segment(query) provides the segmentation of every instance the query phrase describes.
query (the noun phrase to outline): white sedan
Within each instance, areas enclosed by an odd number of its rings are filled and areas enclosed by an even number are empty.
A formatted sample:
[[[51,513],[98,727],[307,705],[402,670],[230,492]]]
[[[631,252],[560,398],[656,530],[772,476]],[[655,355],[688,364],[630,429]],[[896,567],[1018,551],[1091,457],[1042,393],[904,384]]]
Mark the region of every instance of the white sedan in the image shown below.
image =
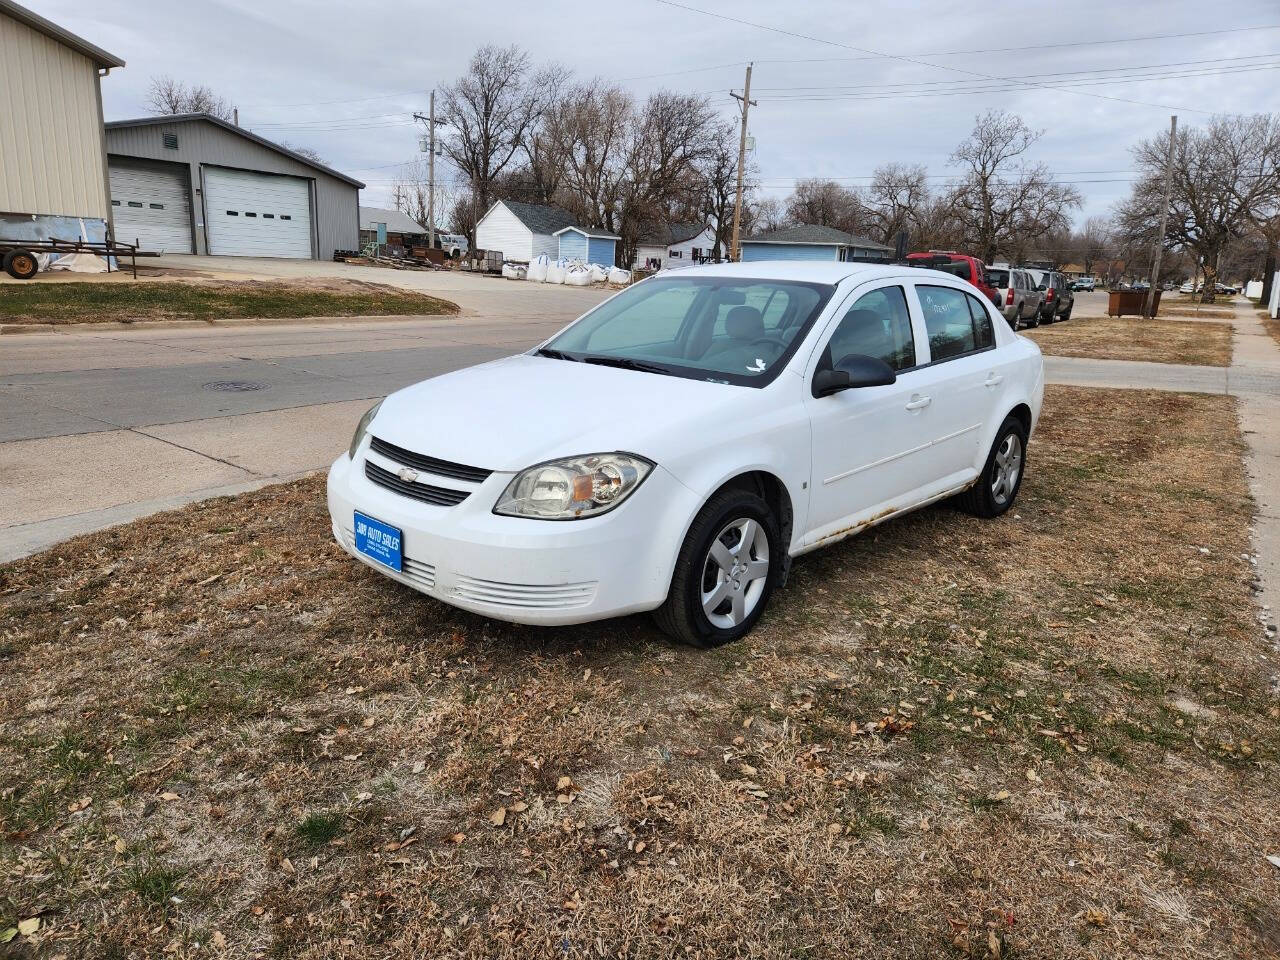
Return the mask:
[[[568,624],[652,610],[661,628],[687,642],[708,647],[734,640],[752,629],[795,557],[945,497],[983,518],[1000,516],[1015,502],[1043,397],[1043,364],[1037,345],[1013,332],[986,300],[953,275],[909,266],[803,262],[750,262],[673,270],[634,285],[601,304],[530,352],[447,374],[393,393],[361,418],[349,447],[328,472],[328,502],[334,536],[350,555],[404,584],[450,604],[491,617],[529,624]]]

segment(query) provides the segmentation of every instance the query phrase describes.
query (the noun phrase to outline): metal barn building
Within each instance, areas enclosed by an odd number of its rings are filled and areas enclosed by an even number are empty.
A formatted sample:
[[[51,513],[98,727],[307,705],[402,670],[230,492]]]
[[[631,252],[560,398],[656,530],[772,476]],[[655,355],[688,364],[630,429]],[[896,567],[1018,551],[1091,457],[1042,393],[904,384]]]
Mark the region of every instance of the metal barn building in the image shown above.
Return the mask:
[[[0,0],[0,87],[4,101],[0,111],[0,237],[24,240],[105,240],[109,218],[108,195],[100,78],[125,63],[116,57],[9,0]]]
[[[365,184],[209,114],[185,114],[112,122],[105,125],[111,201],[116,239],[127,243],[138,239],[144,249],[176,253],[330,259],[335,250],[356,250],[359,243],[359,191]]]

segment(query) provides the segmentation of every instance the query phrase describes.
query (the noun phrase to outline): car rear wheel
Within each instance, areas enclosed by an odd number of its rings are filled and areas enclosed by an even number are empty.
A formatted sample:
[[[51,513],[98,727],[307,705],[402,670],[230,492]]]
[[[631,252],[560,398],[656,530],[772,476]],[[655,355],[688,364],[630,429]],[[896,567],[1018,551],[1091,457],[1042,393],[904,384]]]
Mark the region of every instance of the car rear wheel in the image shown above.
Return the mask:
[[[1005,419],[997,433],[982,472],[974,485],[956,498],[957,506],[974,515],[985,518],[998,517],[1009,509],[1015,500],[1023,477],[1027,444],[1027,433],[1022,421],[1011,415]]]
[[[778,524],[767,503],[751,492],[731,489],[714,495],[696,517],[679,552],[667,601],[653,614],[659,628],[676,639],[697,647],[710,648],[732,642],[749,632],[761,616],[779,578],[784,549]]]

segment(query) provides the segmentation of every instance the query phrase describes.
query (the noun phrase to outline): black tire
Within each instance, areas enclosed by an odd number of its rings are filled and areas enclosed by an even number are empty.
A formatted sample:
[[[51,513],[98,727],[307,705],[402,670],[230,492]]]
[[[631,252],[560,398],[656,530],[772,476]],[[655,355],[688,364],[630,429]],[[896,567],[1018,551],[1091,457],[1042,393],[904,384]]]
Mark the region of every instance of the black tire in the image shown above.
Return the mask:
[[[1021,420],[1011,415],[1004,420],[998,431],[981,473],[975,485],[957,496],[955,500],[957,506],[973,515],[984,518],[995,518],[1006,512],[1015,502],[1026,469],[1027,433]],[[1019,458],[1018,471],[1011,488],[1001,497],[993,490],[997,473],[997,455],[1001,453],[1007,438],[1012,435],[1016,437]]]
[[[1040,313],[1038,308],[1033,313],[1032,317],[1026,321],[1026,325],[1030,328],[1035,328],[1039,326],[1040,320]]]
[[[1068,321],[1071,317],[1074,306],[1074,302],[1072,305],[1063,313],[1059,319],[1062,321]]]
[[[16,279],[29,279],[35,276],[38,271],[38,262],[34,254],[24,248],[16,248],[4,254],[3,263],[3,269],[11,276]]]
[[[751,630],[762,614],[780,579],[785,548],[777,521],[766,502],[755,494],[739,489],[727,489],[716,494],[706,503],[693,522],[678,555],[667,600],[653,615],[658,627],[671,637],[698,648],[713,648],[739,639]],[[769,567],[754,605],[741,622],[731,627],[722,627],[712,623],[702,606],[703,581],[707,573],[713,540],[731,523],[748,519],[757,521],[767,538]]]

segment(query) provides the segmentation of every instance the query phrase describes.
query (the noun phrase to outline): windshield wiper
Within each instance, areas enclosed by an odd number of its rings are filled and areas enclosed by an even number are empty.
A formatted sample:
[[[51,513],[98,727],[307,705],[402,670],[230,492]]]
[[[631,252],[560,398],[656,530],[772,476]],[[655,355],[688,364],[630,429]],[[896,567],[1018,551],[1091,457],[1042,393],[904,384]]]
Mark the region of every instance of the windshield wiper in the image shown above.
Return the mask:
[[[535,355],[542,356],[547,358],[577,362],[577,358],[556,349],[543,347],[535,351]]]
[[[589,355],[581,358],[582,362],[586,363],[660,374],[669,374],[668,370],[664,367],[627,357],[604,355]]]

